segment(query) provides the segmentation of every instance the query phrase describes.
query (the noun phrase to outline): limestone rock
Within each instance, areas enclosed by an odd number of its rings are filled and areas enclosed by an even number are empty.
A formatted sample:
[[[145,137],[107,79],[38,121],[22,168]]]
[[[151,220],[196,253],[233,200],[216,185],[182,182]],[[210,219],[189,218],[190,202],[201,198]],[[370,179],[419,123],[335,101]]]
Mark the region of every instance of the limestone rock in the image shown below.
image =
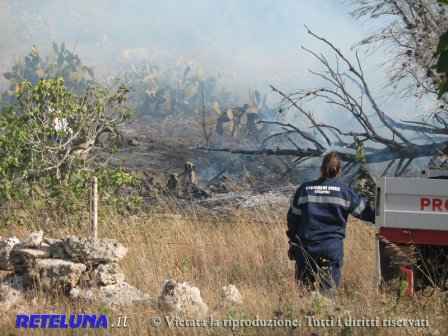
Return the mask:
[[[95,300],[96,298],[93,288],[87,288],[73,287],[69,292],[69,296],[73,299],[74,299]]]
[[[124,275],[121,271],[120,266],[116,263],[109,263],[107,264],[100,264],[95,266],[92,273],[98,285],[103,286],[119,284],[123,283],[124,279]]]
[[[43,232],[42,230],[31,233],[24,242],[24,245],[28,247],[36,247],[40,245],[42,241],[43,236]]]
[[[43,242],[47,244],[50,246],[52,258],[57,259],[68,259],[71,257],[70,256],[66,251],[64,247],[63,240],[50,238],[45,238]]]
[[[124,282],[119,285],[111,285],[99,288],[99,299],[107,304],[111,306],[115,305],[122,306],[131,305],[137,303],[143,303],[151,299],[148,296],[136,288],[129,284]]]
[[[9,271],[14,270],[13,265],[10,261],[10,254],[15,245],[19,244],[21,242],[15,237],[11,237],[0,243],[0,269],[3,270]]]
[[[47,237],[43,239],[43,242],[46,244],[50,245],[50,246],[58,242],[62,242],[62,240],[57,239],[53,238]]]
[[[63,243],[64,248],[69,255],[73,258],[81,261],[106,262],[116,262],[122,259],[127,254],[127,249],[115,239],[108,239],[104,238],[100,239],[91,237],[81,237],[72,236],[64,238]]]
[[[71,262],[71,261],[55,259],[41,259],[43,260],[38,260],[34,269],[30,271],[29,276],[39,284],[43,288],[47,289],[64,287],[66,285],[73,287],[77,284],[79,279],[86,268],[85,264]]]
[[[23,257],[25,256],[17,255],[11,253],[10,258],[10,264],[12,265],[14,273],[22,273],[32,266],[32,260],[34,259]]]
[[[90,287],[83,288],[79,287],[72,288],[69,294],[71,298],[76,299],[100,301],[110,307],[131,306],[139,303],[144,304],[150,304],[155,308],[157,307],[157,303],[142,292],[128,283],[124,282],[118,285],[110,285],[98,288]]]
[[[4,279],[0,284],[0,312],[4,313],[14,305],[15,305],[24,297],[25,281],[24,277],[13,275]]]
[[[14,246],[10,253],[10,263],[16,273],[22,273],[32,268],[34,264],[34,260],[39,259],[47,258],[51,257],[51,249],[47,244],[41,245],[37,248],[28,248],[23,244],[19,243]]]
[[[47,258],[51,257],[51,250],[50,246],[40,246],[36,249],[28,248],[25,246],[21,244],[16,244],[9,255],[14,256],[16,255],[34,259],[43,258]]]
[[[159,300],[159,305],[160,309],[170,312],[173,312],[181,315],[190,316],[203,316],[207,313],[208,309],[207,305],[203,301],[200,294],[200,290],[198,288],[190,286],[189,282],[184,282],[180,283],[175,280],[165,280],[163,284],[163,290]]]
[[[227,286],[222,287],[221,292],[221,297],[223,305],[232,305],[237,304],[235,305],[240,305],[244,302],[241,295],[237,288],[233,285],[229,285]]]

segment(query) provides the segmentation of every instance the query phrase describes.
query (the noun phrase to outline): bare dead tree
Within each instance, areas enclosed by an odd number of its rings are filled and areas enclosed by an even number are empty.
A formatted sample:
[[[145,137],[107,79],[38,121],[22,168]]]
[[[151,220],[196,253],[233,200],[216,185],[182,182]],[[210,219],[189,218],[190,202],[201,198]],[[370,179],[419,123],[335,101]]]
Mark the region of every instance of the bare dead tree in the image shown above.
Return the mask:
[[[387,85],[393,87],[395,92],[401,96],[413,95],[420,97],[429,94],[437,95],[438,89],[441,82],[441,74],[436,72],[435,67],[437,60],[434,56],[440,36],[448,30],[448,7],[435,0],[348,0],[354,9],[352,13],[355,18],[363,18],[371,20],[381,19],[381,27],[372,34],[359,42],[357,46],[379,47],[387,60],[385,64],[389,75]],[[435,106],[434,112],[447,123],[448,96],[442,98],[442,103]]]
[[[446,119],[436,114],[433,122],[407,121],[396,121],[385,113],[376,101],[367,81],[357,54],[354,63],[329,41],[315,34],[309,28],[307,32],[331,50],[337,61],[331,63],[325,54],[302,48],[309,53],[323,66],[323,71],[318,72],[310,70],[311,74],[318,77],[323,84],[317,88],[303,89],[290,93],[285,93],[271,85],[272,90],[278,93],[282,98],[280,110],[275,121],[269,120],[260,121],[264,123],[277,125],[279,131],[273,134],[264,143],[266,147],[272,139],[282,138],[293,144],[293,149],[279,148],[245,149],[215,148],[210,150],[244,154],[279,155],[291,155],[296,157],[293,165],[301,164],[308,159],[318,157],[330,150],[337,150],[341,153],[342,159],[350,165],[357,163],[377,163],[390,161],[383,174],[387,173],[396,162],[395,175],[401,175],[417,157],[433,157],[431,162],[436,164],[436,158],[447,154],[448,132]],[[325,114],[315,109],[324,106],[333,106],[332,115]],[[338,119],[350,120],[344,124],[336,122]]]

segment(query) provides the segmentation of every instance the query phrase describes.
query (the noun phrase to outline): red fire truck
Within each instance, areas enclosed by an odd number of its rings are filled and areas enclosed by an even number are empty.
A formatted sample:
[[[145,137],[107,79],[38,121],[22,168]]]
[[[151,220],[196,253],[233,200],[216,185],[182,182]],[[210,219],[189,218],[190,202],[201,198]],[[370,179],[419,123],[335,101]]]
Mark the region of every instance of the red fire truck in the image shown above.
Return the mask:
[[[415,290],[424,289],[428,287],[438,287],[444,290],[448,290],[448,171],[427,171],[422,173],[420,178],[407,178],[385,177],[377,181],[376,202],[376,255],[378,275],[378,283],[395,284],[405,280],[407,285],[405,291],[405,295],[413,295]]]

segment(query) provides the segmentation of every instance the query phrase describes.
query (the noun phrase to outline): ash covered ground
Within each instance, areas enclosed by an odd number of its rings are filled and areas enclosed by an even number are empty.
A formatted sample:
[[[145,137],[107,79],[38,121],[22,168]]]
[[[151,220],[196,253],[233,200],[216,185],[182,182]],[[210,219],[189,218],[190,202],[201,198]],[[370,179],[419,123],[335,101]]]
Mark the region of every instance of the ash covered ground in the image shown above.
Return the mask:
[[[315,175],[319,168],[314,167],[310,169],[306,167],[290,169],[291,158],[284,157],[253,155],[245,155],[210,151],[199,149],[203,142],[200,134],[194,124],[180,129],[178,126],[164,127],[163,121],[150,122],[138,119],[122,131],[128,140],[126,145],[119,149],[116,155],[108,162],[112,165],[122,165],[127,169],[136,172],[142,183],[142,195],[151,204],[160,204],[160,196],[172,196],[175,201],[186,208],[194,206],[219,213],[242,208],[256,210],[266,206],[275,210],[280,205],[287,205],[291,196],[299,184],[303,182],[306,177]],[[194,163],[197,183],[201,191],[177,196],[169,190],[170,175],[181,175],[186,162]],[[210,147],[224,147],[242,148],[249,146],[260,146],[255,138],[231,137],[227,136],[221,137],[216,136],[212,141]]]

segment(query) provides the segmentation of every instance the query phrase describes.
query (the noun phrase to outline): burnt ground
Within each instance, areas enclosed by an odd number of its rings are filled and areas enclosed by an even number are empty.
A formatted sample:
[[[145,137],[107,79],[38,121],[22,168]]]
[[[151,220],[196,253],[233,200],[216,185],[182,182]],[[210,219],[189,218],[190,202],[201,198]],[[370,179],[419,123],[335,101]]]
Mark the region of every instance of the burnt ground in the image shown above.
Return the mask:
[[[289,199],[299,185],[304,181],[316,178],[320,175],[319,169],[320,159],[313,159],[293,169],[289,169],[295,157],[232,154],[227,152],[208,151],[198,148],[206,144],[203,127],[193,116],[178,115],[159,118],[147,116],[141,117],[121,131],[127,140],[125,145],[119,148],[118,152],[109,162],[113,165],[120,166],[137,173],[142,182],[144,198],[151,204],[156,203],[160,204],[160,196],[174,196],[167,189],[167,183],[172,173],[180,174],[183,170],[186,162],[194,163],[199,185],[205,192],[191,195],[186,199],[181,196],[177,202],[188,207],[192,202],[205,208],[217,211],[226,211],[239,208],[257,208],[264,205],[274,208],[279,204],[289,204]],[[258,134],[250,134],[243,128],[231,136],[230,129],[224,129],[224,135],[218,135],[214,130],[209,140],[208,148],[253,149],[263,149],[263,140],[278,132],[278,130],[262,128]],[[339,180],[351,187],[360,165],[354,165],[340,176]],[[270,142],[268,148],[287,148],[290,143]]]
[[[170,174],[182,172],[185,162],[190,162],[194,164],[199,183],[211,195],[195,197],[196,204],[219,211],[231,207],[255,208],[261,205],[272,205],[285,202],[289,203],[289,199],[303,176],[299,171],[289,171],[290,158],[284,158],[269,156],[263,156],[243,155],[202,150],[197,148],[205,143],[201,133],[201,129],[192,121],[181,126],[174,123],[169,124],[164,120],[153,120],[139,119],[122,131],[128,140],[128,144],[118,150],[117,154],[109,161],[113,165],[121,165],[137,173],[145,188],[144,197],[150,201],[154,201],[157,197],[153,194],[165,191]],[[213,135],[209,147],[252,148],[259,146],[258,139],[241,137],[221,136]],[[134,140],[134,144],[129,144],[129,139]]]

